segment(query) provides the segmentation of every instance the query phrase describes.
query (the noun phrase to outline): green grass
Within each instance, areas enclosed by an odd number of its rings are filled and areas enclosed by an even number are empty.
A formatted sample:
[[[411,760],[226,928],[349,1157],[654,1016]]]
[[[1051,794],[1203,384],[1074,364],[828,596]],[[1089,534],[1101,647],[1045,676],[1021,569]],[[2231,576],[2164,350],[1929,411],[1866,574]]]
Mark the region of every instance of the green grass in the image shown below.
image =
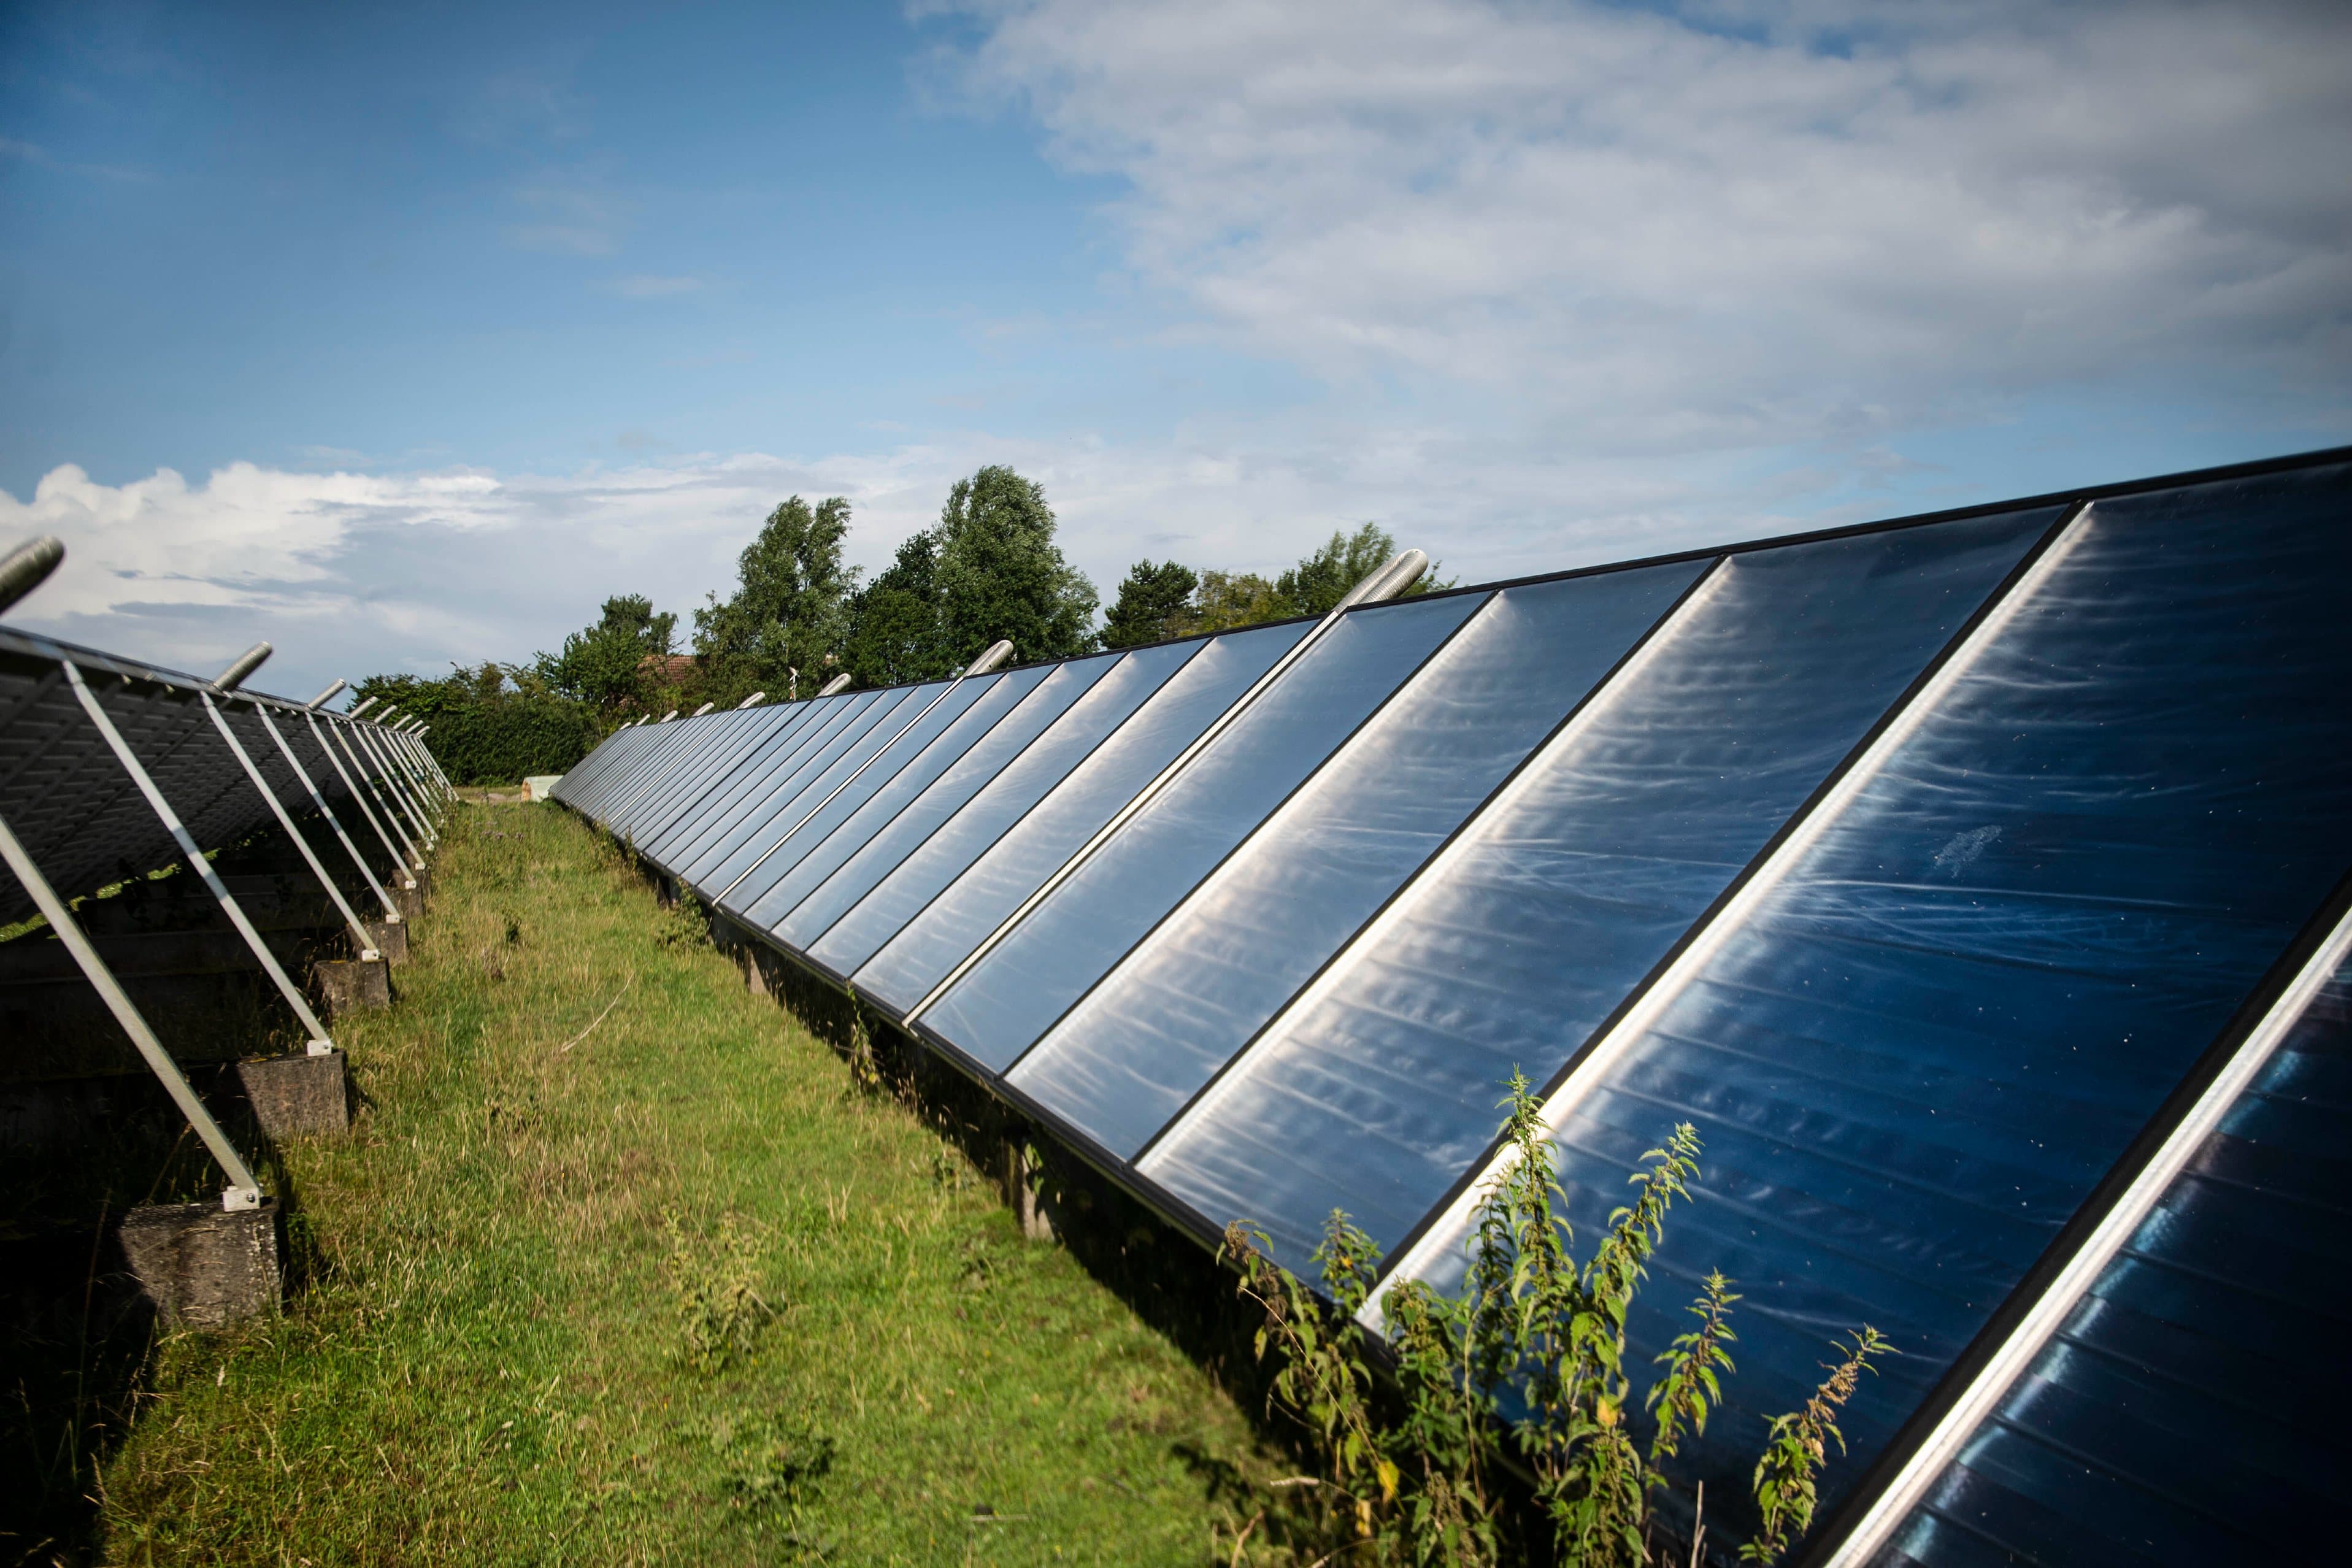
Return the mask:
[[[228,1333],[165,1338],[131,1432],[102,1471],[107,1554],[119,1562],[342,1563],[1202,1563],[1233,1532],[1216,1479],[1226,1465],[1267,1474],[1246,1422],[1209,1377],[1055,1245],[1024,1242],[997,1192],[905,1106],[854,1090],[846,1066],[707,945],[662,941],[670,921],[611,845],[553,806],[467,806],[453,822],[396,1008],[341,1030],[365,1106],[350,1136],[285,1150],[295,1252],[310,1276],[282,1313]]]

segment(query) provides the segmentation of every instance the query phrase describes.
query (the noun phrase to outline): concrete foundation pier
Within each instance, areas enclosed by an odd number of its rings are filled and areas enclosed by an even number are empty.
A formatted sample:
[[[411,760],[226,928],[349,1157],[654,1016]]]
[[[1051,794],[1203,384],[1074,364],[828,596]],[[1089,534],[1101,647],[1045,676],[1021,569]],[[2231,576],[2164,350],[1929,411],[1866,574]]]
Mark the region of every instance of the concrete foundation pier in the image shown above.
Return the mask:
[[[267,1197],[257,1210],[223,1211],[216,1202],[146,1207],[129,1211],[119,1228],[119,1238],[131,1271],[165,1324],[185,1327],[218,1328],[275,1308],[282,1296],[278,1205]]]
[[[236,1063],[236,1071],[260,1131],[268,1137],[278,1140],[341,1133],[350,1126],[349,1096],[344,1054],[338,1051],[323,1055],[297,1054]]]
[[[388,964],[404,965],[409,959],[408,928],[404,916],[400,923],[388,921],[363,921],[363,928],[369,934],[370,943]]]
[[[331,1018],[355,1013],[389,1007],[391,1000],[387,963],[381,959],[373,961],[350,960],[320,960],[314,964],[313,971],[325,1015]]]

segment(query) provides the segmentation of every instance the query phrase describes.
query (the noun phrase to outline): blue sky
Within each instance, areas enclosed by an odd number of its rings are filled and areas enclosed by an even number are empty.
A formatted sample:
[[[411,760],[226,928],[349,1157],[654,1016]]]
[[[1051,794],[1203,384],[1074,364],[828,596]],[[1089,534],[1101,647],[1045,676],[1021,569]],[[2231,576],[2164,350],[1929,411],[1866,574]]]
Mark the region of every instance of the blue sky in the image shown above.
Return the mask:
[[[529,655],[625,590],[682,612],[731,579],[731,558],[771,505],[794,490],[855,500],[854,558],[877,566],[971,467],[1009,460],[1046,483],[1073,556],[1106,589],[1139,555],[1264,569],[1370,519],[1475,579],[2328,445],[2352,432],[2352,24],[2340,5],[1748,5],[1517,6],[1458,0],[1006,4],[917,7],[10,6],[0,33],[0,534],[60,532],[70,562],[15,619],[120,651],[203,668],[266,636],[282,649],[264,683],[296,690],[338,674]]]

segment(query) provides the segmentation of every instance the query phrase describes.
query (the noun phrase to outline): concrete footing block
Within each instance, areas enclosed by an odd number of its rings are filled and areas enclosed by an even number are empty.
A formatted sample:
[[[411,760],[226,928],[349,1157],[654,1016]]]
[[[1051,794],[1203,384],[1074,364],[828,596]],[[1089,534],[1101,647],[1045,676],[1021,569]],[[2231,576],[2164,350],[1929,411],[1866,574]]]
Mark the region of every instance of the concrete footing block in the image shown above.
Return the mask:
[[[260,1131],[273,1140],[341,1133],[350,1125],[349,1100],[344,1053],[338,1051],[322,1055],[290,1055],[238,1063],[236,1069]]]
[[[125,1215],[119,1230],[120,1242],[132,1275],[167,1325],[204,1328],[220,1327],[275,1308],[282,1295],[278,1208],[275,1199],[265,1199],[257,1210],[224,1211],[216,1202],[135,1208]]]
[[[389,1007],[391,1000],[387,963],[381,959],[373,961],[350,960],[320,960],[312,966],[326,1014],[330,1018],[358,1012]]]
[[[402,921],[379,921],[362,922],[371,942],[386,963],[395,965],[404,964],[409,959],[408,929],[404,916]]]
[[[421,881],[417,887],[393,886],[388,890],[404,922],[412,924],[421,917],[425,903],[425,889]]]

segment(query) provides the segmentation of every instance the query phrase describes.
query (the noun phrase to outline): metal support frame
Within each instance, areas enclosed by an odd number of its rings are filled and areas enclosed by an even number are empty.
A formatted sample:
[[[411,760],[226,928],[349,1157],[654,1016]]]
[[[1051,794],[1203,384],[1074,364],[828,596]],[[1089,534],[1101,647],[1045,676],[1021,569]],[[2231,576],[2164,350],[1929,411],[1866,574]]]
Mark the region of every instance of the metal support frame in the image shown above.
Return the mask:
[[[412,733],[414,746],[430,767],[434,778],[437,781],[445,802],[455,802],[457,798],[456,788],[424,738],[431,725],[420,724]]]
[[[801,817],[772,847],[710,901],[714,909],[721,906],[725,898],[772,858],[797,832],[835,800],[868,768],[967,680],[992,671],[1013,653],[1011,643],[1001,639],[990,647],[929,702],[887,742],[875,751],[820,802]]]
[[[318,812],[324,818],[381,902],[390,923],[400,923],[403,918],[399,910],[322,796],[317,785],[274,722],[268,707],[256,706],[262,723],[305,788]]]
[[[423,870],[430,844],[413,805],[404,798],[379,748],[371,743],[369,726],[355,723],[346,726],[343,737],[362,762],[387,816],[409,846],[416,868]]]
[[[362,747],[368,751],[384,784],[407,816],[416,838],[420,840],[426,853],[437,847],[437,838],[429,817],[421,807],[415,794],[407,785],[401,769],[392,755],[388,742],[379,743],[380,726],[354,726],[354,731]]]
[[[420,720],[414,720],[401,732],[404,742],[416,763],[420,776],[432,791],[436,798],[444,804],[456,798],[455,791],[446,775],[422,739],[430,725]]]
[[[392,840],[344,763],[320,730],[316,711],[306,711],[305,717],[312,731],[314,740],[327,758],[396,868],[400,869],[404,885],[411,889],[416,887],[414,871]],[[352,759],[353,766],[358,766],[355,754]]]
[[[303,995],[280,965],[90,689],[78,667],[69,659],[62,663],[66,677],[82,705],[124,769],[183,851],[192,869],[205,884],[310,1036],[310,1054],[331,1054],[334,1043]]]
[[[349,926],[362,961],[381,957],[362,921],[297,826],[292,818],[234,732],[209,692],[199,696],[212,721],[250,780]]]
[[[2073,553],[2089,531],[2094,509],[2081,505],[2054,528],[2048,542],[1970,627],[1956,648],[1916,687],[1852,764],[1827,787],[1650,983],[1573,1064],[1541,1106],[1538,1123],[1542,1136],[1554,1136],[1568,1116],[1702,973],[1733,933],[1740,930],[1905,744],[1946,696],[1974,667]],[[1423,1275],[1445,1250],[1461,1244],[1482,1194],[1508,1168],[1509,1151],[1493,1152],[1476,1179],[1465,1183],[1395,1261],[1357,1316],[1376,1331],[1383,1327],[1382,1303],[1396,1281]]]
[[[2345,914],[2312,955],[2066,1264],[1826,1560],[1825,1568],[1861,1568],[1872,1559],[2000,1403],[2118,1251],[2123,1248],[2239,1098],[2247,1090],[2352,952],[2352,913]]]
[[[963,978],[1115,835],[1173,782],[1203,751],[1232,727],[1253,704],[1335,627],[1345,614],[1356,605],[1390,600],[1412,585],[1428,568],[1427,555],[1416,549],[1402,552],[1381,568],[1362,579],[1317,624],[1146,784],[972,950],[907,1011],[902,1021],[908,1026]]]
[[[0,817],[0,854],[112,1014],[226,1177],[221,1205],[227,1211],[258,1209],[263,1196],[254,1175],[90,942],[64,900],[58,896],[5,821]]]
[[[446,802],[421,748],[414,740],[413,721],[392,733],[391,742],[408,770],[422,801],[432,814],[436,831],[443,818]]]
[[[353,745],[348,731],[357,729],[356,723],[346,723],[332,725],[332,733],[337,743],[350,759],[353,768],[382,812],[383,821],[390,824],[393,832],[401,841],[404,849],[394,850],[395,860],[404,866],[407,885],[415,887],[414,873],[425,869],[425,858],[378,784],[376,775],[361,758],[361,748]]]

